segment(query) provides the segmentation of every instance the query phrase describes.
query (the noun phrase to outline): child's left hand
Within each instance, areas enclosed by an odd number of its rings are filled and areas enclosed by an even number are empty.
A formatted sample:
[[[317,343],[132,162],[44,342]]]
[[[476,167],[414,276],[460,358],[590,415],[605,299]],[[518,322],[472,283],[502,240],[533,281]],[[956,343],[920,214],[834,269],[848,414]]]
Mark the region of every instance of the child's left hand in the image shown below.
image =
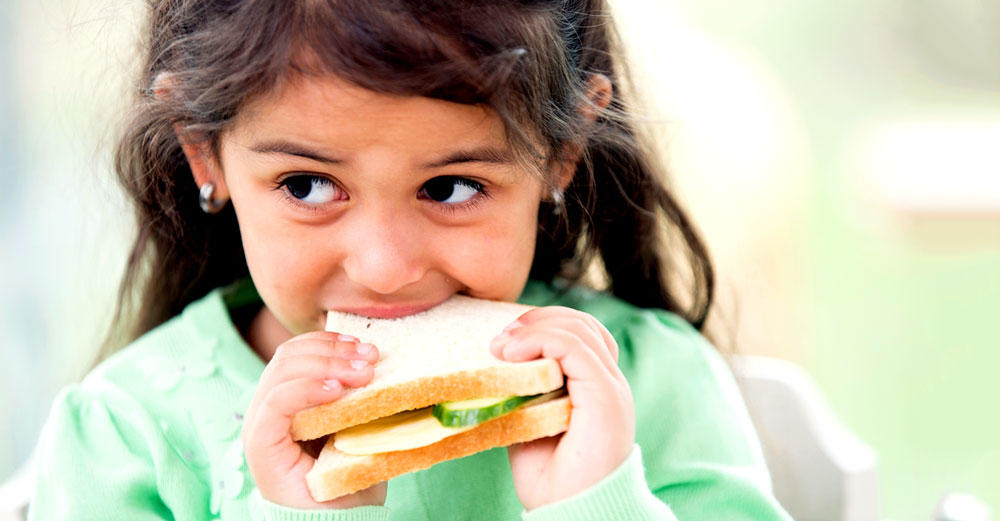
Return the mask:
[[[617,365],[618,345],[604,326],[589,314],[563,307],[543,307],[527,312],[492,342],[491,351],[499,358],[510,361],[525,361],[542,357],[557,360],[567,378],[567,388],[573,408],[569,428],[561,437],[551,437],[513,446],[508,449],[516,492],[525,509],[530,510],[570,497],[594,485],[621,465],[632,451],[635,430],[634,407],[629,386]]]

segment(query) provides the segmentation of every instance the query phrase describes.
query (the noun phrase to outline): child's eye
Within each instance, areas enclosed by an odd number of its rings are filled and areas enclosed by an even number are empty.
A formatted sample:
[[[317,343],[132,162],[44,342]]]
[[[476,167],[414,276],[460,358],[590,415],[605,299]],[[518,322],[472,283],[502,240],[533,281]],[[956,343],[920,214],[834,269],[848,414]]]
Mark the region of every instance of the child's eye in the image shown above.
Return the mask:
[[[309,175],[296,175],[284,179],[279,184],[286,189],[289,195],[306,203],[316,205],[320,205],[331,202],[342,197],[340,189],[334,182],[327,178],[319,176]]]
[[[469,201],[478,194],[485,192],[485,188],[481,183],[465,178],[450,176],[442,176],[427,181],[423,186],[420,192],[421,196],[439,203],[453,205],[458,205]]]

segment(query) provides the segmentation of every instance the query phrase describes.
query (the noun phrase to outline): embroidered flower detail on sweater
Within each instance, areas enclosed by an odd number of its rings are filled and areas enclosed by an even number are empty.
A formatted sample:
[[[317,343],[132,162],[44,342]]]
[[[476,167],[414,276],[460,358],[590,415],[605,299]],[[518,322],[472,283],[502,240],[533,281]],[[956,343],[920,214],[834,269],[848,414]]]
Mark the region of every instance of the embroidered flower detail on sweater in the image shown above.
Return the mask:
[[[151,384],[153,388],[163,391],[170,391],[176,388],[181,381],[187,378],[203,378],[215,373],[218,365],[214,362],[217,340],[199,349],[197,358],[174,360],[174,359],[163,361],[150,368]]]
[[[244,413],[239,411],[233,411],[220,417],[212,419],[207,428],[209,434],[214,440],[224,442],[233,439],[241,430],[244,419]]]
[[[238,435],[241,431],[245,417],[245,412],[251,402],[255,388],[251,387],[243,392],[239,399],[234,404],[228,405],[228,411],[221,415],[210,420],[207,424],[207,435],[212,437],[215,441],[225,442],[231,440]]]
[[[242,439],[236,439],[226,451],[223,457],[223,462],[226,469],[241,470],[245,462]]]
[[[220,477],[213,482],[213,487],[210,506],[212,515],[218,515],[222,507],[222,503],[224,499],[234,499],[238,497],[243,489],[245,478],[243,472],[236,470],[227,470],[222,472]]]
[[[212,501],[211,505],[213,514],[217,514],[224,499],[237,499],[243,491],[246,480],[245,471],[245,460],[241,437],[230,442],[223,455],[220,467],[222,469],[220,478],[213,483]]]
[[[189,441],[181,441],[186,437],[183,433],[171,428],[170,424],[165,420],[160,419],[159,425],[164,438],[176,455],[190,467],[196,469],[202,469],[207,468],[209,464],[204,454],[200,451],[195,450],[194,445]],[[190,423],[190,416],[188,420]]]

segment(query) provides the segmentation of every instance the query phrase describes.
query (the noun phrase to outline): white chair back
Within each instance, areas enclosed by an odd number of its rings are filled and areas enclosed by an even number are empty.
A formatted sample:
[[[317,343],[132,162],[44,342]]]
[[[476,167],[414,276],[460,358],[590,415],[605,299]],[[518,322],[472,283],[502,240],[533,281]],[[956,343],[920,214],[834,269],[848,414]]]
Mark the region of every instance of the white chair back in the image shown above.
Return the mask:
[[[731,365],[760,438],[777,499],[796,521],[876,521],[880,520],[877,480],[877,458],[874,450],[847,430],[834,414],[808,375],[797,365],[780,359],[742,355],[731,358]]]

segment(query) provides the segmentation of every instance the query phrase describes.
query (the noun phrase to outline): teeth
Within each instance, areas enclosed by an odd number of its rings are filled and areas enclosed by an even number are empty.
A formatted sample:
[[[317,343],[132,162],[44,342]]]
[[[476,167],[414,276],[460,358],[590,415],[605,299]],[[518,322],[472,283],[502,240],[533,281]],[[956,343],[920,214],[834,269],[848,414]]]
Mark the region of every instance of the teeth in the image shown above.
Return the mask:
[[[453,435],[472,429],[474,426],[457,428],[445,427],[432,415],[432,407],[401,413],[343,430],[334,435],[334,447],[341,452],[354,455],[365,455],[413,449],[431,444]]]

